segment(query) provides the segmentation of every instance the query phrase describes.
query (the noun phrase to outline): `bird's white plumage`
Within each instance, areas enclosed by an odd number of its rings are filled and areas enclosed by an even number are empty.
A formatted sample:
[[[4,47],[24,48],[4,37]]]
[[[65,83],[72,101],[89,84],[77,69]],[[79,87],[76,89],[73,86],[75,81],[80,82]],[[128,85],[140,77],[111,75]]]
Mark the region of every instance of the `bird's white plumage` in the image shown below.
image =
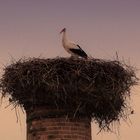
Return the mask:
[[[80,57],[78,56],[82,57],[87,58],[87,54],[82,50],[80,46],[74,43],[67,40],[66,31],[65,27],[60,33],[62,33],[62,44],[64,48],[67,52],[71,54],[72,57]]]

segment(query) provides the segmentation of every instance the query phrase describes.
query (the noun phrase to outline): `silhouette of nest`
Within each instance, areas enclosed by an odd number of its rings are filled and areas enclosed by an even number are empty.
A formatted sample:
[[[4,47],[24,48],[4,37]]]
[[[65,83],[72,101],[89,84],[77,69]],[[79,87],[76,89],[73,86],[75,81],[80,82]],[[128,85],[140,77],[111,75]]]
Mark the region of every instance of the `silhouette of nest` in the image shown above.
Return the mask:
[[[3,96],[10,95],[10,102],[14,104],[23,106],[26,110],[32,107],[45,106],[52,109],[65,110],[64,115],[75,117],[87,117],[93,119],[98,123],[100,128],[108,130],[111,123],[115,121],[119,121],[121,118],[125,119],[133,112],[130,107],[129,102],[130,92],[130,88],[136,84],[138,80],[132,67],[125,64],[117,60],[115,61],[110,61],[98,59],[91,59],[87,60],[81,59],[59,58],[49,59],[31,58],[26,60],[20,60],[11,64],[4,69],[4,73],[1,79],[1,88]]]

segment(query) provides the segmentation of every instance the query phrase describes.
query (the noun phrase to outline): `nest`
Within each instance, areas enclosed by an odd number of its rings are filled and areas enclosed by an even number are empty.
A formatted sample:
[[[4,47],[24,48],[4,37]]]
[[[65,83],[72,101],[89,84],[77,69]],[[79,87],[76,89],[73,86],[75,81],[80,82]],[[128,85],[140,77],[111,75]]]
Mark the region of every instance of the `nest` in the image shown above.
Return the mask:
[[[105,128],[109,129],[110,124],[115,121],[119,121],[121,117],[122,118],[127,118],[128,114],[128,111],[133,112],[130,108],[129,102],[130,92],[130,88],[137,83],[137,79],[133,68],[124,64],[119,61],[107,61],[99,59],[88,59],[90,60],[78,59],[62,58],[48,59],[33,58],[26,60],[20,60],[11,64],[4,69],[4,73],[1,79],[2,96],[11,95],[10,101],[14,104],[23,106],[26,110],[32,107],[45,106],[51,109],[65,110],[64,114],[73,117],[87,117],[93,119],[98,123],[100,128],[105,129]]]

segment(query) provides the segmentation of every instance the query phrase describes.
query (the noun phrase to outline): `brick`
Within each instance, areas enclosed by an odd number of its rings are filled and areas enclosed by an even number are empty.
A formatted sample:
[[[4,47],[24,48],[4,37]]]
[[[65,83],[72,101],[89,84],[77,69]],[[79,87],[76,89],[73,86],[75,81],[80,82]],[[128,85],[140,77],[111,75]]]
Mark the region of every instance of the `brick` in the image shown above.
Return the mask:
[[[91,140],[91,129],[90,120],[86,118],[79,119],[67,118],[67,120],[64,116],[64,118],[47,118],[35,120],[31,120],[29,123],[27,120],[27,140]],[[36,113],[43,113],[40,111],[38,109]],[[30,115],[28,111],[27,117],[28,119],[28,115]],[[42,111],[44,111],[43,109]]]

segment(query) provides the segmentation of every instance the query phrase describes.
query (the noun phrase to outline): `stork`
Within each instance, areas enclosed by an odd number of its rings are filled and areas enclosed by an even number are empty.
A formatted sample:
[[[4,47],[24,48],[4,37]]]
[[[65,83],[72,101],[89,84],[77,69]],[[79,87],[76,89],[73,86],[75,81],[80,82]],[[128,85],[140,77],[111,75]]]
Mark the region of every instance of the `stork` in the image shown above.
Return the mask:
[[[66,28],[62,29],[63,30],[59,33],[61,34],[62,32],[62,44],[65,50],[70,54],[71,54],[71,57],[78,58],[76,57],[81,57],[86,59],[89,57],[87,55],[78,44],[73,43],[68,41],[67,39],[66,32]]]

